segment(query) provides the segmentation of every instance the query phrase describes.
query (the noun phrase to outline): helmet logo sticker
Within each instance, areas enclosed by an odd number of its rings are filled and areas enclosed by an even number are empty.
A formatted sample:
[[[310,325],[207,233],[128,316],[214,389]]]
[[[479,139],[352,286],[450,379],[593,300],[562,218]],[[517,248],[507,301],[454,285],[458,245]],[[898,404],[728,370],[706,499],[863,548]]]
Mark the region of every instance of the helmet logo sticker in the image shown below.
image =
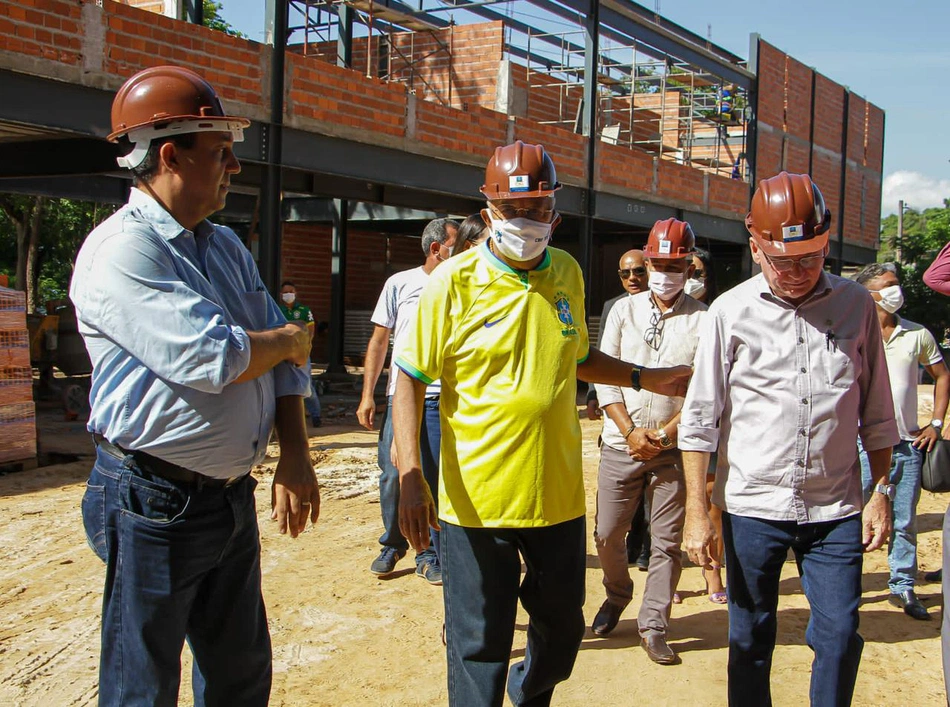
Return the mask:
[[[658,254],[670,254],[672,251],[672,241],[668,240],[658,240]]]
[[[529,191],[530,189],[528,175],[509,175],[509,192],[516,192]]]
[[[791,225],[789,226],[784,226],[782,230],[783,232],[783,241],[787,242],[791,242],[803,240],[805,237],[804,229],[803,225]]]

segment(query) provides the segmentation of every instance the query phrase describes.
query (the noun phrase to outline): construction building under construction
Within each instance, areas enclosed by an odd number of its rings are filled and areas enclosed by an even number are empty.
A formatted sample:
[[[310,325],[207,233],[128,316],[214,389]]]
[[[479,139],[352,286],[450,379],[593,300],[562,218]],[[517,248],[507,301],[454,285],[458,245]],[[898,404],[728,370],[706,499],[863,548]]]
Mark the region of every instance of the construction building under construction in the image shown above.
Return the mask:
[[[620,291],[615,268],[620,253],[643,244],[654,221],[673,216],[689,221],[715,258],[719,282],[731,284],[751,273],[744,220],[754,183],[783,169],[813,174],[832,212],[832,267],[873,261],[878,243],[884,121],[884,111],[752,33],[747,58],[735,55],[642,6],[622,0],[417,0],[268,0],[266,44],[202,27],[199,0],[43,0],[39,2],[0,0],[0,172],[0,190],[124,203],[130,183],[115,162],[115,147],[106,142],[112,96],[127,77],[149,65],[176,64],[195,69],[216,86],[229,112],[254,121],[236,150],[243,166],[221,219],[245,237],[269,286],[290,278],[317,319],[330,322],[329,335],[315,343],[314,359],[337,366],[366,347],[368,317],[387,275],[422,262],[418,238],[426,221],[438,215],[466,216],[484,205],[479,193],[485,164],[495,147],[516,140],[544,144],[554,159],[563,188],[556,198],[564,219],[555,235],[556,244],[577,256],[587,276],[589,313],[599,313],[602,302]]]

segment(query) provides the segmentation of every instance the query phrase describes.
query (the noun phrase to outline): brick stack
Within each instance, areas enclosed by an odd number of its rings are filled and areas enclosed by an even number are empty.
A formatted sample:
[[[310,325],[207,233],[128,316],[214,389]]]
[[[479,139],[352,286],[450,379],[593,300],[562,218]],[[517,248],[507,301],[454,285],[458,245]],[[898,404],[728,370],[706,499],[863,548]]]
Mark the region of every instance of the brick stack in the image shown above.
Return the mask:
[[[32,394],[32,370],[30,365],[29,340],[26,323],[25,293],[0,287],[0,464],[30,460],[36,457],[36,439],[35,410]]]

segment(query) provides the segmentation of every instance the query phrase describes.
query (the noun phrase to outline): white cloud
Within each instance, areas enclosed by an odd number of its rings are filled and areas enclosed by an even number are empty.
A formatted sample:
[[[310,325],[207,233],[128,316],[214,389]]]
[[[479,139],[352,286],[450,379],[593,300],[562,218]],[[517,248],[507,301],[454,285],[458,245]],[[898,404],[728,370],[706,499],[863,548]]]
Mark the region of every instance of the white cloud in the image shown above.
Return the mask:
[[[881,217],[898,212],[898,202],[903,199],[905,206],[918,210],[934,207],[942,206],[944,199],[950,198],[950,179],[937,179],[915,171],[901,170],[888,175],[883,179]]]

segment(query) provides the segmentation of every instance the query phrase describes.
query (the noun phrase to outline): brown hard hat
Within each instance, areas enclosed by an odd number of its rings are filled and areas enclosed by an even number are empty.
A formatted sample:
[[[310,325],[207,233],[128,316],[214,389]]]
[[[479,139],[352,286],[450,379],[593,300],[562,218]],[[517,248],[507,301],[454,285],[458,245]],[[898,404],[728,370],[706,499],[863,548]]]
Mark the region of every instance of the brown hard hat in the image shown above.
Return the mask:
[[[816,252],[826,247],[831,216],[820,191],[809,175],[784,172],[760,182],[752,198],[751,209],[745,220],[745,225],[761,249],[769,256],[792,256]]]
[[[501,199],[543,197],[548,196],[561,187],[557,180],[554,164],[542,145],[525,144],[519,140],[512,144],[496,149],[486,168],[485,183],[480,190],[489,200]]]
[[[650,232],[644,251],[645,258],[668,259],[680,259],[692,256],[695,250],[695,235],[689,223],[673,218],[656,221]]]
[[[225,115],[220,101],[213,87],[198,74],[185,68],[170,66],[159,66],[140,71],[126,81],[116,94],[111,111],[112,132],[107,139],[114,142],[120,137],[138,128],[178,121],[238,122],[245,128],[251,123],[247,119]]]

